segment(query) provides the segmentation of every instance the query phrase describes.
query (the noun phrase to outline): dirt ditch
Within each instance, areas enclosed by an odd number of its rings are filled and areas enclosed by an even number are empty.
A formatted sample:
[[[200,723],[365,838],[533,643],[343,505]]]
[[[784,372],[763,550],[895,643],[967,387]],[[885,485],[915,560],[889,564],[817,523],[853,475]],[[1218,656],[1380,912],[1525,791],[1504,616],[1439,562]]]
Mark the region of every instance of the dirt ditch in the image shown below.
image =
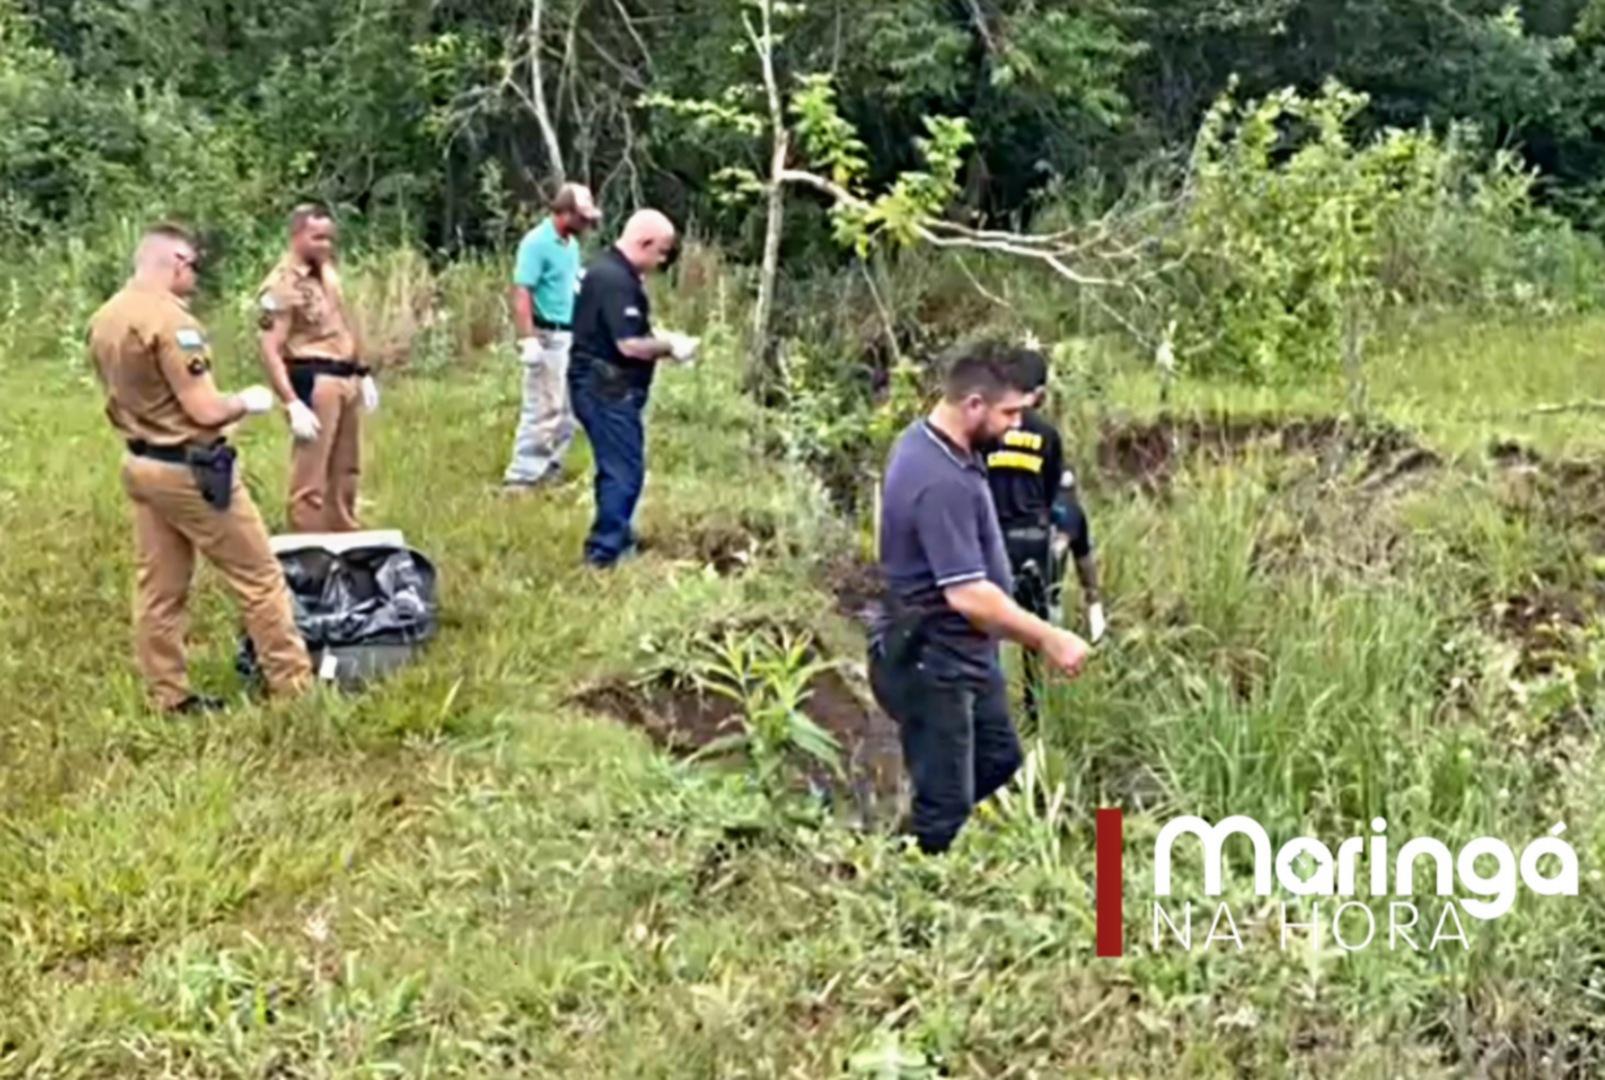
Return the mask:
[[[1590,553],[1598,561],[1605,553],[1605,461],[1546,458],[1529,447],[1510,441],[1492,443],[1488,450],[1490,460],[1499,469],[1502,482],[1497,494],[1505,514],[1525,519],[1547,534],[1567,534],[1580,553]],[[1593,623],[1605,609],[1605,584],[1596,577],[1579,579],[1574,572],[1561,572],[1521,594],[1503,598],[1493,606],[1493,622],[1498,633],[1521,648],[1521,662],[1516,675],[1525,678],[1546,674],[1565,661],[1576,642],[1575,632]]]
[[[739,576],[751,568],[776,538],[776,530],[769,521],[706,521],[687,531],[645,538],[640,541],[640,550],[644,553],[659,554],[669,559],[690,562],[711,568],[721,577]]]
[[[866,821],[884,818],[895,801],[901,782],[901,751],[896,725],[854,688],[840,671],[831,670],[813,678],[803,712],[840,742],[846,786],[824,766],[808,763],[801,770],[809,785],[833,799],[843,799],[855,805]],[[682,684],[668,673],[645,684],[622,679],[609,681],[581,693],[574,701],[583,707],[643,730],[657,743],[674,754],[689,755],[742,729],[740,706],[731,699]]]
[[[1512,442],[1495,443],[1490,449],[1490,456],[1508,482],[1503,497],[1508,508],[1543,518],[1557,526],[1577,528],[1591,534],[1595,551],[1605,551],[1605,462],[1597,460],[1547,459],[1531,449]]]
[[[1258,446],[1286,455],[1312,454],[1344,460],[1362,457],[1366,463],[1358,484],[1378,488],[1441,463],[1435,454],[1419,445],[1408,432],[1388,426],[1360,426],[1330,417],[1234,417],[1227,415],[1180,419],[1166,415],[1146,422],[1105,423],[1100,433],[1096,451],[1097,468],[1106,476],[1152,488],[1164,488],[1186,461],[1199,456],[1224,460]]]
[[[826,563],[823,573],[823,582],[836,600],[835,609],[842,616],[867,627],[871,621],[882,593],[882,584],[878,568],[854,554],[844,554]]]

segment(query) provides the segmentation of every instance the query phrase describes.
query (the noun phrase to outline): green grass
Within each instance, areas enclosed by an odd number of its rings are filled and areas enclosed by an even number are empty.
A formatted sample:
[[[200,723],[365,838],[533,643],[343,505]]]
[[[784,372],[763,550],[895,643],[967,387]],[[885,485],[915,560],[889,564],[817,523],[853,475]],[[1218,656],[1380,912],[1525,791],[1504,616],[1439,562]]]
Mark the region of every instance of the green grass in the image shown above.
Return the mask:
[[[857,661],[857,633],[835,614],[816,557],[853,543],[808,479],[763,455],[762,420],[735,392],[733,341],[718,325],[702,367],[666,373],[652,420],[654,468],[642,517],[653,551],[605,578],[577,566],[589,504],[585,481],[524,502],[493,498],[516,409],[515,374],[500,356],[474,356],[391,381],[369,437],[368,520],[401,529],[441,567],[445,625],[422,663],[369,693],[175,723],[145,713],[128,654],[130,552],[114,442],[81,369],[42,354],[0,368],[0,1076],[384,1076],[1463,1075],[1601,1067],[1599,710],[1586,655],[1561,649],[1583,705],[1570,711],[1528,705],[1557,674],[1527,671],[1500,604],[1547,589],[1595,603],[1593,526],[1544,491],[1524,496],[1483,454],[1490,437],[1519,437],[1549,456],[1599,454],[1590,416],[1521,417],[1533,404],[1605,395],[1591,351],[1605,324],[1585,322],[1533,328],[1442,323],[1377,360],[1372,400],[1447,461],[1377,492],[1313,457],[1254,450],[1228,461],[1191,461],[1158,493],[1094,470],[1087,423],[1076,432],[1117,635],[1081,683],[1055,688],[1029,782],[983,813],[949,860],[930,861],[813,811],[771,806],[743,775],[666,760],[642,735],[571,704],[592,681],[639,671],[722,623],[768,619],[813,627],[835,652]],[[1128,808],[1128,897],[1142,897],[1150,870],[1136,854],[1170,812],[1252,813],[1279,835],[1329,835],[1385,811],[1398,835],[1534,837],[1561,819],[1584,862],[1585,896],[1522,902],[1504,921],[1472,928],[1471,953],[1151,952],[1137,902],[1125,960],[1093,958],[1091,810]],[[193,631],[196,678],[207,691],[231,691],[236,618],[210,574],[202,574]],[[1181,387],[1179,408],[1333,413],[1342,390]],[[285,433],[271,421],[242,433],[251,482],[270,521],[282,521]],[[1157,402],[1150,376],[1113,368],[1101,421],[1150,415]],[[746,574],[721,578],[697,556],[711,538],[770,533]],[[223,366],[232,385],[251,373],[240,353]]]
[[[1366,380],[1371,418],[1408,428],[1442,453],[1482,455],[1491,443],[1511,439],[1557,456],[1591,453],[1605,445],[1601,411],[1584,409],[1550,414],[1533,412],[1546,406],[1605,400],[1605,346],[1599,338],[1599,318],[1478,321],[1453,314],[1402,320],[1371,343]],[[1253,386],[1218,380],[1181,380],[1172,389],[1170,406],[1186,412],[1274,413],[1321,416],[1342,413],[1347,407],[1346,388],[1339,374],[1292,378],[1287,385]],[[1159,409],[1160,383],[1148,366],[1134,361],[1123,344],[1100,340],[1066,352],[1083,374],[1069,384],[1072,389],[1096,388],[1105,407],[1143,416]]]

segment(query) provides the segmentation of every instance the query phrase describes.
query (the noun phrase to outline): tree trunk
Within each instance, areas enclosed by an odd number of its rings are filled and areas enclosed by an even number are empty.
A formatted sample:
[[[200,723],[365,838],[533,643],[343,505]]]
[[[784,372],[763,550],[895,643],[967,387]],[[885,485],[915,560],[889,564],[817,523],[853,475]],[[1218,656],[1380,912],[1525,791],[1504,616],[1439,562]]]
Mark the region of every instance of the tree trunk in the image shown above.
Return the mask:
[[[545,95],[541,53],[542,47],[541,28],[544,5],[544,0],[532,0],[529,30],[529,54],[531,69],[531,89],[536,119],[541,131],[548,155],[548,172],[553,185],[552,195],[562,185],[566,177],[558,136],[551,118]]]
[[[753,317],[754,368],[752,374],[760,384],[768,374],[771,352],[769,329],[773,310],[784,218],[784,183],[780,176],[785,168],[788,150],[788,137],[784,129],[776,129],[770,176],[767,193],[767,222],[760,274],[758,295]]]
[[[765,241],[760,273],[759,292],[753,315],[753,353],[748,375],[749,386],[759,394],[767,383],[773,357],[770,332],[784,218],[785,177],[789,146],[789,138],[774,65],[773,0],[759,0],[761,32],[754,29],[750,20],[743,16],[744,25],[760,59],[772,133],[772,156],[767,191],[767,215]]]

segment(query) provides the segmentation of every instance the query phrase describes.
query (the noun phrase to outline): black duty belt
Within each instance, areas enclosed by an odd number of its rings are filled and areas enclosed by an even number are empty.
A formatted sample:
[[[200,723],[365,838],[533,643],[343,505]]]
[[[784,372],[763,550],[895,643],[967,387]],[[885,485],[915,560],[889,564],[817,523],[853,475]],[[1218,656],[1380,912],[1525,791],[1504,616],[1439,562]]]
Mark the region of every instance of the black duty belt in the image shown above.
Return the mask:
[[[290,358],[289,365],[291,370],[301,372],[314,376],[328,376],[345,378],[364,377],[370,373],[366,366],[352,361],[339,361],[326,358],[310,358]]]
[[[572,328],[571,323],[550,321],[537,315],[534,318],[534,324],[537,329],[559,332],[570,332]]]
[[[190,464],[194,452],[208,453],[225,444],[222,440],[212,444],[198,443],[171,445],[155,445],[140,439],[127,440],[126,446],[129,452],[134,455],[171,464]]]
[[[222,439],[209,443],[191,443],[175,445],[154,445],[138,438],[127,442],[128,451],[135,455],[188,468],[202,498],[208,505],[219,511],[225,511],[230,507],[235,481],[236,451]]]

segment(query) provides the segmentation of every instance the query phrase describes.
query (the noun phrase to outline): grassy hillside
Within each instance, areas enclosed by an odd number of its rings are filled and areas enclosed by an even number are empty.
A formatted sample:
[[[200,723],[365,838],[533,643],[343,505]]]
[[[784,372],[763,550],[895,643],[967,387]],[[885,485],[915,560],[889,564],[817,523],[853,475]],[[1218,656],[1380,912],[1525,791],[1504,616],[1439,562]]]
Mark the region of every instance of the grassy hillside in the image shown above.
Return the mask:
[[[371,693],[177,723],[145,714],[128,653],[130,553],[114,443],[83,370],[63,360],[0,364],[0,1076],[451,1076],[1414,1075],[1592,1073],[1604,1066],[1599,721],[1605,650],[1596,627],[1605,543],[1605,441],[1598,414],[1528,409],[1605,395],[1595,323],[1422,326],[1375,360],[1372,427],[1336,422],[1340,387],[1181,386],[1159,421],[1157,383],[1129,360],[1071,351],[1065,405],[1107,576],[1115,638],[1079,683],[1057,689],[1022,784],[980,817],[951,858],[932,862],[805,800],[773,802],[736,769],[684,763],[581,700],[704,656],[717,627],[766,623],[811,629],[831,654],[856,663],[861,642],[833,592],[862,529],[834,520],[816,483],[771,457],[767,419],[738,396],[731,338],[715,326],[701,367],[666,373],[654,409],[643,557],[604,577],[578,566],[590,498],[584,479],[528,501],[493,498],[516,410],[515,374],[501,353],[457,356],[392,381],[369,438],[368,520],[403,529],[441,568],[445,625],[423,663]],[[1093,958],[1091,812],[1124,806],[1133,853],[1171,813],[1254,814],[1278,835],[1344,835],[1383,812],[1400,835],[1536,837],[1563,820],[1585,870],[1582,897],[1521,901],[1503,921],[1470,925],[1470,952],[1150,951],[1138,904],[1123,961]],[[206,573],[194,606],[195,677],[208,690],[232,690],[233,610]],[[285,434],[276,422],[242,434],[251,483],[271,521],[282,520]],[[1128,895],[1144,895],[1149,868],[1127,858]]]

